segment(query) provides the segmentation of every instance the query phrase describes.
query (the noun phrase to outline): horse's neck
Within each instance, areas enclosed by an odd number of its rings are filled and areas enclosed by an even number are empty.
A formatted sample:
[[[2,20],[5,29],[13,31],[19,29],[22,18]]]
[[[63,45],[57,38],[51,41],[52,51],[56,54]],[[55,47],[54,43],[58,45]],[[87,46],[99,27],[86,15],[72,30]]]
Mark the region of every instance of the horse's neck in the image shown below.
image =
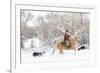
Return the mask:
[[[77,35],[73,35],[75,36],[72,36],[71,40],[73,41],[77,41],[78,40],[78,36]]]

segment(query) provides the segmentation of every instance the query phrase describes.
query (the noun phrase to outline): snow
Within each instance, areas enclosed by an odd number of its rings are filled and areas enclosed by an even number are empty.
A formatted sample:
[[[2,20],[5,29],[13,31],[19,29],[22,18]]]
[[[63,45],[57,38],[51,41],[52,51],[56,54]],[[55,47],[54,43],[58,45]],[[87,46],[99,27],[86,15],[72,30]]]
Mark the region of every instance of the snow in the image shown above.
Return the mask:
[[[24,42],[24,47],[25,49],[30,48],[31,48],[31,39],[28,39],[28,40]]]
[[[28,49],[31,48],[31,44],[34,46],[32,47],[38,48],[42,46],[42,44],[41,40],[38,39],[40,38],[31,38],[33,39],[29,39],[24,42],[24,49]],[[32,42],[33,40],[33,44]]]
[[[21,50],[22,54],[21,52],[22,60],[21,58],[22,63],[26,64],[27,62],[28,64],[31,63],[29,64],[34,63],[49,62],[65,61],[75,61],[73,60],[77,61],[81,60],[80,61],[89,59],[90,51],[89,49],[79,50],[81,51],[68,50],[64,50],[64,53],[62,54],[60,54],[58,49],[55,49],[55,52],[53,53],[54,48],[50,47],[52,46],[46,45],[48,46],[43,46],[43,42],[38,38],[32,38],[34,39],[29,39],[24,43],[25,47],[25,48]],[[43,54],[39,56],[37,56],[34,57],[33,55],[33,52],[40,52]],[[31,45],[32,43],[34,47],[32,48],[31,49]],[[33,43],[30,42],[33,41]]]
[[[33,44],[35,48],[38,48],[42,46],[42,44],[41,40],[38,39],[40,38],[34,38],[33,40]]]
[[[23,64],[27,64],[28,62],[28,64],[35,63],[48,62],[52,62],[63,61],[67,61],[65,62],[70,61],[75,61],[73,60],[77,61],[86,60],[88,59],[90,54],[89,55],[90,51],[91,50],[85,49],[87,50],[81,50],[76,52],[72,50],[64,50],[64,54],[59,54],[59,52],[57,49],[53,55],[51,50],[50,52],[50,48],[49,51],[48,51],[44,54],[41,56],[33,57],[32,55],[33,51],[31,50],[25,51],[27,50],[22,50],[22,62]]]

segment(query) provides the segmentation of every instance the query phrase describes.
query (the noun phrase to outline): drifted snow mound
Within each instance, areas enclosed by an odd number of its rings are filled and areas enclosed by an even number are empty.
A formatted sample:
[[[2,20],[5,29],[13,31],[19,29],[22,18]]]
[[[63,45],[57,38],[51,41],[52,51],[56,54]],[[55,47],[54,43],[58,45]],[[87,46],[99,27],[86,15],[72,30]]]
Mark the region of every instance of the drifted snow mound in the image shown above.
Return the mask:
[[[43,45],[42,41],[38,38],[34,38],[32,39],[33,43],[32,43],[35,48],[39,48],[43,46]]]
[[[33,47],[32,46],[35,48],[39,48],[43,46],[43,45],[42,41],[38,38],[31,38],[33,39],[29,39],[24,42],[24,49],[28,49]]]
[[[31,43],[32,39],[29,39],[25,41],[24,44],[24,49],[32,48],[31,47]]]

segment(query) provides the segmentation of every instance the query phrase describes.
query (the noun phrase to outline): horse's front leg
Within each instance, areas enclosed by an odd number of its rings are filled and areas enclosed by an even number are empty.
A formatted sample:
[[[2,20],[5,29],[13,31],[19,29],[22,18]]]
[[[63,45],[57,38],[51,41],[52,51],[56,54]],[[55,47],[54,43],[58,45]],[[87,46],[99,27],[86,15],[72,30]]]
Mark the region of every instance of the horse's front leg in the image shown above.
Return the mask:
[[[70,47],[74,50],[74,55],[76,55],[77,49],[76,48],[76,44],[74,44]]]
[[[63,49],[59,49],[59,53],[62,54],[63,54]]]
[[[77,51],[75,47],[74,50],[74,55],[76,55]]]

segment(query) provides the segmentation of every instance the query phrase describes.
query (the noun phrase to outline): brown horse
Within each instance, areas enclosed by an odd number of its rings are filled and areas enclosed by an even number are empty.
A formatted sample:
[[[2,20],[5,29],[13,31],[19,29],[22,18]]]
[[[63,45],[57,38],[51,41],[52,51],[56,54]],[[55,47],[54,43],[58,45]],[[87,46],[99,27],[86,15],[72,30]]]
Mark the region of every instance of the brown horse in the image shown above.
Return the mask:
[[[75,51],[76,51],[76,46],[78,42],[79,39],[77,35],[76,34],[70,39],[69,44],[70,45],[66,45],[64,42],[63,40],[62,42],[62,38],[58,40],[61,40],[57,42],[54,48],[53,54],[54,53],[56,48],[57,49],[59,50],[59,53],[63,54],[63,50],[71,50],[71,49]]]

